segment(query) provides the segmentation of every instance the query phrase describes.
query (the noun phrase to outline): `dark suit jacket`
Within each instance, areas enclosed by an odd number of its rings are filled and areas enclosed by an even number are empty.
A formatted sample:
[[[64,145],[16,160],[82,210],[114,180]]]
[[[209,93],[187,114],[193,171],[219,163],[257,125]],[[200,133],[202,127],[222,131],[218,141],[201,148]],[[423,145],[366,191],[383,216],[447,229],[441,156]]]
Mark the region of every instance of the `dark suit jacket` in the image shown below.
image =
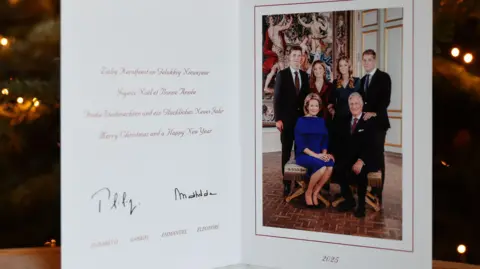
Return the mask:
[[[377,127],[385,131],[390,128],[390,122],[388,116],[388,106],[390,105],[391,97],[391,78],[387,73],[377,69],[374,75],[370,79],[370,85],[365,92],[365,87],[364,89],[366,76],[362,77],[361,82],[360,91],[359,91],[362,95],[364,102],[364,112],[375,112],[377,115],[377,121],[378,125]]]
[[[308,74],[303,71],[299,71],[301,82],[301,88],[298,95],[297,94],[294,81],[293,76],[289,67],[277,72],[275,83],[274,96],[274,108],[275,120],[277,121],[281,120],[284,124],[292,127],[293,128],[298,118],[304,115],[303,107],[305,98],[309,91],[309,81]]]
[[[363,120],[363,114],[361,120],[359,120],[353,133],[351,133],[351,129],[352,117],[348,117],[339,122],[338,138],[332,146],[332,152],[334,155],[337,163],[341,163],[345,165],[345,169],[350,169],[353,164],[359,159],[363,161],[368,172],[377,171],[379,168],[379,160],[376,152],[378,152],[375,148],[375,141],[377,132],[375,132],[376,124],[375,119],[371,117],[368,121]]]

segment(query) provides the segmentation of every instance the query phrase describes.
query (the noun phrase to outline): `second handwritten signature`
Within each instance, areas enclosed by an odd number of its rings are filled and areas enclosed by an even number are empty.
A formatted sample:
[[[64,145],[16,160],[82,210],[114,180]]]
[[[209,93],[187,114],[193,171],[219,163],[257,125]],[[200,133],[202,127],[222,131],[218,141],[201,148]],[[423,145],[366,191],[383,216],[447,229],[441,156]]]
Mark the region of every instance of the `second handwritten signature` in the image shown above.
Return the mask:
[[[174,191],[175,200],[182,200],[198,198],[211,196],[218,195],[215,193],[210,192],[207,190],[196,190],[190,193],[185,193],[181,191],[177,188],[175,188]]]

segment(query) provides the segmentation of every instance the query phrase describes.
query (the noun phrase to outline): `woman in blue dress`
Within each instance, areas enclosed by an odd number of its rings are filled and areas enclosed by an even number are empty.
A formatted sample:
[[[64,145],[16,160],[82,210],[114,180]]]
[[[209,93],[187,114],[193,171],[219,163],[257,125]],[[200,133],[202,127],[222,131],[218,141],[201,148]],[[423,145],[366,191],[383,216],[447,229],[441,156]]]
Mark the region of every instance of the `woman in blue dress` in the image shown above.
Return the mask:
[[[319,205],[317,195],[331,176],[334,163],[334,159],[332,155],[328,153],[329,138],[324,118],[315,116],[320,112],[322,103],[319,95],[315,93],[311,93],[305,98],[304,109],[305,116],[298,119],[295,129],[295,136],[296,150],[295,155],[297,164],[307,169],[307,175],[310,179],[305,195],[305,201],[308,206],[315,206]]]

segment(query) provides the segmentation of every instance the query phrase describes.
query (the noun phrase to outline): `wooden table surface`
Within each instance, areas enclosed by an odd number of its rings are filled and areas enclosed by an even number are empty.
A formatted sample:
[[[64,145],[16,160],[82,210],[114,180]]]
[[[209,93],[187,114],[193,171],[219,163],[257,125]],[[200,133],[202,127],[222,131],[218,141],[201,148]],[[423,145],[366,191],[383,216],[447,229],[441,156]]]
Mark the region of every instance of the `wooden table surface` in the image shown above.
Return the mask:
[[[16,249],[0,250],[0,269],[60,269],[60,260],[61,252],[59,247],[46,247],[42,248],[36,248]],[[437,261],[433,261],[432,269],[480,269],[480,265],[472,265],[457,263]],[[223,269],[269,269],[267,268],[254,266],[239,265],[226,267]]]

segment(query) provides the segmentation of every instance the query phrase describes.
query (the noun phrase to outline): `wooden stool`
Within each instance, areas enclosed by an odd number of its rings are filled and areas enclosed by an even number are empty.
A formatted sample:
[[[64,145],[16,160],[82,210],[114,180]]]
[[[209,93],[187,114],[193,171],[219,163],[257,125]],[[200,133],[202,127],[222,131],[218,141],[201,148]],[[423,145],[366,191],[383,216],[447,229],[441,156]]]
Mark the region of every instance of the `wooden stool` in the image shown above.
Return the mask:
[[[303,167],[296,164],[295,160],[291,160],[284,166],[284,180],[291,180],[291,193],[286,198],[286,202],[289,202],[293,199],[305,193],[307,189],[308,185],[306,182],[306,177],[307,169]],[[326,199],[319,193],[317,197],[326,207],[330,207],[330,202]],[[297,183],[300,187],[295,190],[296,184]]]
[[[368,181],[367,194],[366,203],[369,205],[377,212],[381,210],[380,201],[376,196],[371,193],[373,187],[381,187],[382,185],[382,175],[381,171],[377,171],[379,172],[371,172],[367,174]]]
[[[373,208],[376,212],[380,211],[381,209],[380,203],[378,198],[371,193],[372,188],[372,184],[374,186],[381,184],[381,173],[377,172],[372,172],[367,175],[368,179],[368,183],[366,196],[365,198],[366,204]],[[333,202],[332,203],[332,207],[336,207],[340,204],[346,200],[342,197],[341,197]],[[350,187],[354,193],[357,193],[357,188],[354,186],[350,186]],[[379,182],[380,179],[380,184]]]

